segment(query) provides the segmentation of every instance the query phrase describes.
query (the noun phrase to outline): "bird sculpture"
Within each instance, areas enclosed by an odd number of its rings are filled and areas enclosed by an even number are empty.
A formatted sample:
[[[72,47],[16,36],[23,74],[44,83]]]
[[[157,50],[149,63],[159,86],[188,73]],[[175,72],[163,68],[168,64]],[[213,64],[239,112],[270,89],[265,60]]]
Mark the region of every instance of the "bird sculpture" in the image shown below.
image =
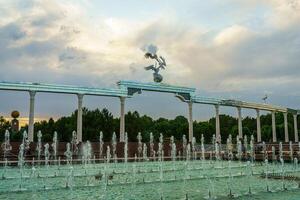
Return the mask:
[[[261,99],[264,101],[265,104],[268,97],[267,94]]]
[[[154,59],[155,61],[154,65],[151,65],[147,67],[145,67],[145,70],[152,70],[154,71],[153,76],[154,82],[161,83],[163,79],[163,76],[159,74],[160,69],[165,69],[166,65],[165,59],[161,56],[157,56],[157,54],[148,52],[146,53],[145,54],[145,58],[150,59]]]

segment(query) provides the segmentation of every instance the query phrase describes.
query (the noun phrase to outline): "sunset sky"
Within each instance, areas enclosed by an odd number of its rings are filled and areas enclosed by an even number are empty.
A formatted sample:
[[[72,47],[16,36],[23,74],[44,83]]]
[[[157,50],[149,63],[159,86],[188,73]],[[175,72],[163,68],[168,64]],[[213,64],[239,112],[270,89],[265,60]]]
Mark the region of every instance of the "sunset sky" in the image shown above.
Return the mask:
[[[116,87],[116,82],[120,80],[152,81],[152,73],[142,68],[152,63],[144,58],[142,49],[146,45],[152,44],[158,47],[158,54],[164,56],[168,64],[166,70],[161,72],[166,83],[197,88],[197,94],[204,96],[237,99],[248,101],[259,102],[266,93],[269,97],[268,103],[300,109],[300,95],[300,0],[212,0],[208,1],[190,0],[160,0],[96,1],[88,0],[74,1],[66,0],[62,1],[54,0],[49,1],[33,0],[0,0],[0,81],[21,81],[75,85],[97,87]],[[169,94],[151,93],[144,93],[126,101],[126,111],[135,110],[156,118],[160,116],[173,118],[177,115],[187,115],[187,106]],[[76,109],[77,99],[75,95],[49,94],[36,94],[36,116],[40,118],[57,117],[69,114]],[[27,117],[29,108],[29,93],[0,91],[0,115],[9,116],[12,110],[19,110],[22,117]],[[106,107],[117,116],[119,112],[119,99],[103,97],[85,97],[83,105],[91,109]],[[206,120],[214,115],[214,107],[205,105],[196,105],[194,115],[196,120]],[[221,113],[236,115],[235,108],[221,108]],[[255,111],[245,110],[243,115],[254,115]]]

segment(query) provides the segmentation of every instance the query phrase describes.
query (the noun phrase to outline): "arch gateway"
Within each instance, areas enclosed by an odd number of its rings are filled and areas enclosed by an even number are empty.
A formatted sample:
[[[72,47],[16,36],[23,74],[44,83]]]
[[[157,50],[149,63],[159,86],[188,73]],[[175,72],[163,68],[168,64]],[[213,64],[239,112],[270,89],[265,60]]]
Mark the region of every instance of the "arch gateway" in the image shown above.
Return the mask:
[[[73,94],[77,96],[78,100],[77,133],[77,138],[79,142],[82,142],[82,105],[85,95],[104,96],[115,97],[120,99],[120,142],[124,142],[125,126],[125,104],[126,98],[133,98],[136,93],[140,93],[144,91],[149,91],[169,93],[173,93],[182,102],[187,104],[189,127],[188,137],[189,141],[192,141],[193,135],[193,104],[207,104],[215,107],[216,127],[216,139],[220,140],[221,136],[220,129],[219,110],[221,106],[235,107],[237,110],[239,138],[243,138],[242,125],[242,108],[252,109],[256,111],[257,119],[257,142],[261,142],[261,135],[260,112],[262,110],[272,112],[272,141],[277,143],[276,128],[275,113],[279,112],[283,114],[284,118],[285,142],[289,142],[291,139],[289,138],[288,129],[287,114],[289,113],[293,114],[294,120],[294,137],[292,141],[299,142],[298,131],[297,118],[300,113],[300,110],[262,103],[255,103],[231,99],[212,98],[198,95],[197,96],[195,88],[171,85],[163,83],[148,83],[122,80],[117,83],[118,88],[103,88],[87,87],[67,85],[21,82],[0,82],[0,90],[24,91],[29,93],[29,113],[28,136],[29,141],[33,142],[34,122],[34,117],[35,97],[36,93],[56,93]]]

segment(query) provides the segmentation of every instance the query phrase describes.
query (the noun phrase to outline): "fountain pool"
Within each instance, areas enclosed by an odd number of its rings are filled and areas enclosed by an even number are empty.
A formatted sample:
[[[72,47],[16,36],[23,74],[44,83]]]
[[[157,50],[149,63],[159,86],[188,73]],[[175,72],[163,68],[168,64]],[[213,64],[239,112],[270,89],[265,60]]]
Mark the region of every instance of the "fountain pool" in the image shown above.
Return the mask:
[[[203,135],[201,139],[201,143],[197,146],[195,139],[188,144],[184,135],[182,139],[182,146],[175,143],[172,136],[169,143],[170,150],[165,149],[163,135],[160,135],[156,153],[154,149],[153,135],[150,133],[149,153],[147,144],[142,142],[141,134],[137,135],[138,144],[135,157],[128,157],[128,139],[126,133],[123,145],[124,158],[117,158],[117,144],[115,134],[113,135],[111,145],[107,145],[105,152],[103,148],[102,132],[99,137],[99,150],[97,160],[91,144],[88,140],[79,147],[74,134],[71,143],[66,144],[65,152],[58,154],[58,145],[57,134],[54,134],[52,145],[41,143],[42,135],[39,131],[36,149],[37,155],[30,158],[26,153],[30,146],[27,141],[27,134],[23,133],[23,140],[19,147],[18,160],[8,160],[6,156],[10,154],[11,148],[9,140],[9,135],[7,131],[3,145],[4,159],[0,163],[0,199],[104,199],[135,199],[139,200],[154,199],[242,199],[297,199],[300,195],[300,169],[298,165],[299,150],[295,151],[292,142],[286,152],[281,142],[279,146],[279,151],[277,156],[275,146],[270,153],[266,143],[262,143],[262,150],[255,151],[254,140],[252,136],[249,145],[246,138],[243,145],[238,139],[234,149],[231,135],[227,140],[225,149],[214,138],[211,145],[205,145]],[[260,156],[262,161],[256,161],[256,156]]]
[[[288,195],[293,199],[300,195],[299,185],[300,169],[294,164],[286,164],[282,167],[281,163],[274,164],[270,163],[256,163],[232,161],[204,161],[198,160],[192,161],[138,162],[118,163],[98,163],[92,160],[90,164],[42,165],[39,166],[29,165],[22,168],[5,166],[0,169],[2,176],[0,187],[0,199],[216,199],[225,199],[234,197],[238,199],[250,199],[255,197],[255,199],[280,199],[284,198]]]

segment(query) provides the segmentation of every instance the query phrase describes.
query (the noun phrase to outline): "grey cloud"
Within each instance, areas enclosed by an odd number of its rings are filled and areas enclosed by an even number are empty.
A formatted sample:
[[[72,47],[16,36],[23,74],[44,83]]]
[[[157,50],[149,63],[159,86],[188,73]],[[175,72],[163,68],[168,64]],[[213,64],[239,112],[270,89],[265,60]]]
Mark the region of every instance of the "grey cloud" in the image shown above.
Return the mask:
[[[193,27],[172,21],[157,20],[145,23],[144,28],[131,33],[129,38],[119,38],[127,44],[123,45],[131,52],[140,53],[132,49],[138,49],[145,44],[154,43],[161,49],[159,53],[166,57],[168,64],[167,70],[162,72],[166,81],[173,84],[186,85],[196,87],[201,95],[239,99],[259,102],[262,95],[267,91],[273,92],[271,97],[272,103],[296,107],[299,100],[299,95],[291,99],[287,96],[298,90],[300,70],[299,66],[300,44],[300,30],[296,27],[290,27],[285,30],[274,30],[271,34],[258,33],[234,45],[229,43],[226,47],[213,44],[213,39],[216,34],[216,30],[208,30],[204,33]],[[135,54],[126,58],[129,64],[122,64],[117,58],[109,59],[116,55],[110,55],[104,51],[92,53],[78,46],[76,48],[69,43],[85,32],[83,28],[60,21],[64,16],[59,12],[55,12],[49,16],[41,16],[34,19],[26,18],[27,22],[36,28],[39,36],[45,34],[44,29],[57,30],[57,34],[51,37],[47,35],[43,40],[37,40],[33,35],[29,38],[24,29],[24,21],[18,20],[6,26],[0,26],[0,48],[1,69],[0,80],[43,82],[80,85],[102,87],[116,87],[115,82],[121,79],[130,79],[142,81],[152,81],[152,74],[143,70],[143,66],[147,65],[147,61],[143,60],[143,51],[140,60],[136,60]],[[176,114],[177,101],[170,100],[168,96],[160,95],[155,96],[147,95],[130,100],[128,110],[140,109],[144,113],[150,113],[155,116],[161,115],[160,110],[165,110],[165,106],[160,106],[155,109],[151,107],[150,101],[163,101],[171,107],[166,108],[172,114],[164,114],[171,116]],[[39,108],[45,107],[40,113],[52,111],[47,105],[46,97],[42,97]],[[6,109],[10,101],[8,97],[3,97],[6,103],[1,105],[1,109]],[[64,113],[71,112],[74,107],[66,109],[59,108],[57,112]],[[27,39],[26,43],[11,47],[18,40]],[[89,101],[90,105],[95,106],[99,105],[99,101],[94,99]],[[177,112],[184,114],[187,108],[183,106]],[[142,110],[144,100],[150,108]],[[104,100],[103,104],[109,104],[109,100]],[[209,110],[205,109],[204,113],[208,116]],[[114,107],[114,112],[118,113],[118,109]],[[116,41],[115,48],[120,41]],[[195,115],[200,118],[200,114]]]
[[[26,35],[25,31],[23,31],[19,25],[15,23],[10,23],[1,27],[0,28],[0,41],[3,41],[8,42],[12,40],[18,40],[24,38]],[[8,41],[5,41],[6,40]]]
[[[258,77],[256,78],[265,77],[278,77],[289,76],[293,78],[300,75],[299,61],[300,49],[299,39],[300,39],[300,27],[292,27],[287,30],[281,31],[276,32],[270,35],[259,35],[237,46],[233,54],[231,59],[232,69],[228,71],[228,74],[233,76]]]

